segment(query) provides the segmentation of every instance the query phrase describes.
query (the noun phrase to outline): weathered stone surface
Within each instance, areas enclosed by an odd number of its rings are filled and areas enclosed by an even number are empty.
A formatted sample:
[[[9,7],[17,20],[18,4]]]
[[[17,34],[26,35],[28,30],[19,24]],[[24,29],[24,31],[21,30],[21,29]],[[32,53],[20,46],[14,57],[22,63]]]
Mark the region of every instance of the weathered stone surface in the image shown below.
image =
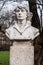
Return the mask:
[[[34,47],[30,45],[32,44],[29,42],[25,43],[27,42],[14,42],[13,46],[10,47],[10,65],[34,65]]]

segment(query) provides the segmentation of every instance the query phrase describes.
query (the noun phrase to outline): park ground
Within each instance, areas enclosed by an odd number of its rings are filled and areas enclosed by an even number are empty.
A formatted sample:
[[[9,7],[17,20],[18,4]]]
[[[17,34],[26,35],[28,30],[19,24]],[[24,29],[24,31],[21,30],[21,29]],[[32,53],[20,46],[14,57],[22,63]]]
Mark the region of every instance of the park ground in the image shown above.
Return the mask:
[[[0,65],[9,65],[10,54],[9,51],[0,51]]]

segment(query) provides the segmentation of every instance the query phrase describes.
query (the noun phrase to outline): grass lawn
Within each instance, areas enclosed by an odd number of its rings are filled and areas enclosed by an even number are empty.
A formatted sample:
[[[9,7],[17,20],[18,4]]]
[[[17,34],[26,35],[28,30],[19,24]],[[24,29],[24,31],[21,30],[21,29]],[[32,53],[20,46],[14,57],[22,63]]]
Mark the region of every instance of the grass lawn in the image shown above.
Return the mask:
[[[9,65],[9,61],[10,57],[9,59],[10,56],[9,51],[0,51],[0,65]]]

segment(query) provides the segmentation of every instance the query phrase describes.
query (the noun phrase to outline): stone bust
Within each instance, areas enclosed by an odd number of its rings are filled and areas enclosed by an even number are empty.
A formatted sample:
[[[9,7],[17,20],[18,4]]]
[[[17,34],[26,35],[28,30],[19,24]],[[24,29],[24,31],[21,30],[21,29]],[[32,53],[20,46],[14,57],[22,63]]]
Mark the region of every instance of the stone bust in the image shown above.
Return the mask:
[[[39,30],[31,25],[31,23],[32,13],[30,11],[29,13],[25,6],[20,5],[18,6],[14,9],[12,17],[14,23],[15,24],[11,25],[8,29],[7,28],[5,33],[7,37],[11,40],[31,40],[29,39],[34,40],[34,38],[36,38],[39,34]]]

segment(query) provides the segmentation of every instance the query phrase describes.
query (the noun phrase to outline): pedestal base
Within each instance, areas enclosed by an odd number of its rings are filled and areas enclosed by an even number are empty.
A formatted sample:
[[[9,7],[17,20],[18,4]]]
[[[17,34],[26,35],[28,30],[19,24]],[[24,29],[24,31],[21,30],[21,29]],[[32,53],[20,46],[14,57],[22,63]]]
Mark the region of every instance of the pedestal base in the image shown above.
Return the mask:
[[[34,65],[34,47],[30,44],[33,44],[29,42],[29,41],[27,42],[15,42],[14,41],[13,46],[10,47],[10,65]]]

